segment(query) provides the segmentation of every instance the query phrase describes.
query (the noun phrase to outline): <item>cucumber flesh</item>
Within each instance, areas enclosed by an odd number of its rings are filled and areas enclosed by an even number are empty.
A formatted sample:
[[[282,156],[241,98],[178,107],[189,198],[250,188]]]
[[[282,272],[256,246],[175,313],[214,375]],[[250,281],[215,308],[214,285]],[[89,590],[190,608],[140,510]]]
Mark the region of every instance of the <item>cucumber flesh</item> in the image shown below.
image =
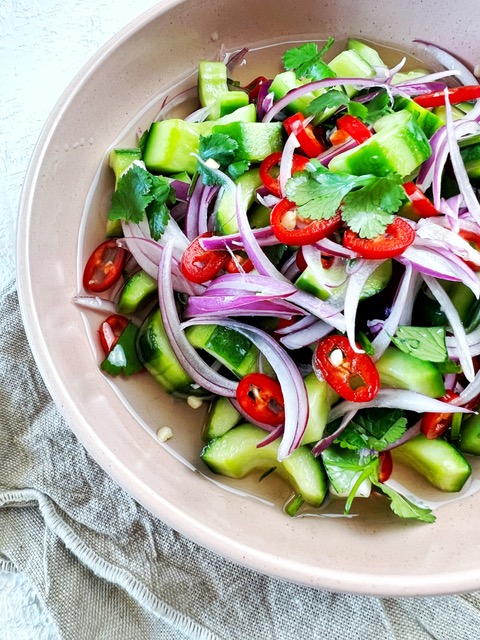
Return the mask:
[[[321,505],[327,493],[327,483],[322,464],[311,452],[310,448],[302,445],[280,463],[278,459],[278,442],[274,442],[262,447],[256,447],[265,437],[265,431],[248,423],[244,423],[230,430],[222,436],[211,440],[204,448],[201,454],[201,458],[214,473],[233,478],[240,478],[244,477],[253,471],[266,471],[273,468],[291,484],[296,494],[300,494],[305,501],[316,508]]]
[[[312,444],[317,442],[322,438],[328,419],[328,414],[333,403],[338,399],[338,396],[325,381],[320,381],[312,371],[304,379],[304,381],[307,392],[309,408],[309,416],[307,424],[302,440],[302,444]]]
[[[377,360],[376,365],[380,378],[381,386],[386,387],[412,390],[427,396],[437,398],[445,395],[445,389],[443,378],[438,369],[435,365],[429,362],[421,360],[390,345],[386,350],[382,356]]]
[[[184,370],[178,361],[172,349],[164,328],[160,312],[157,308],[149,315],[140,329],[137,338],[137,351],[140,361],[154,378],[167,392],[180,397],[187,397],[193,395],[204,395],[204,390],[198,388]]]
[[[216,215],[216,225],[217,231],[223,235],[233,234],[238,232],[238,226],[235,211],[235,195],[232,189],[227,188],[222,195],[217,208]],[[241,175],[235,182],[239,189],[240,200],[247,211],[255,199],[256,190],[262,183],[260,178],[258,169],[250,169]]]
[[[415,470],[434,486],[444,492],[457,492],[461,490],[471,474],[471,467],[469,463],[459,451],[444,439],[440,438],[429,440],[423,434],[419,434],[410,440],[392,450],[393,462],[400,462]]]
[[[480,415],[473,415],[468,417],[462,422],[459,440],[459,448],[461,452],[474,455],[480,455]]]
[[[360,56],[372,67],[386,68],[386,66],[378,53],[374,48],[359,40],[353,38],[349,38],[347,42],[347,48],[356,52]]]
[[[120,294],[117,304],[117,312],[121,314],[128,315],[133,314],[147,302],[157,290],[157,281],[144,271],[139,271],[132,276],[125,284]]]
[[[212,403],[209,411],[207,417],[203,431],[203,439],[207,442],[212,439],[223,435],[228,431],[239,423],[242,418],[241,414],[236,410],[228,398],[224,397],[217,397]]]

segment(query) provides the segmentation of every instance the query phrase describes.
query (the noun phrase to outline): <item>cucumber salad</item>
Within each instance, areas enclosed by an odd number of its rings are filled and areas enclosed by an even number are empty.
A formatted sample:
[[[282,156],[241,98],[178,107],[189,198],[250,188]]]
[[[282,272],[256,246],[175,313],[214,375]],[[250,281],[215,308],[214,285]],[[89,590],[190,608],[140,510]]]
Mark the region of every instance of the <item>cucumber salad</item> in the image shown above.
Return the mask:
[[[98,334],[105,353],[101,368],[107,375],[128,376],[146,369],[165,391],[195,406],[210,403],[203,433],[205,444],[198,457],[215,473],[239,479],[254,471],[261,478],[271,472],[280,473],[292,490],[284,511],[291,517],[338,499],[347,515],[356,496],[382,495],[396,515],[431,523],[436,519],[428,505],[401,492],[389,478],[397,465],[443,492],[458,493],[469,485],[472,455],[480,455],[480,300],[480,86],[473,72],[437,45],[416,41],[441,65],[441,71],[406,70],[403,58],[391,69],[371,45],[351,38],[337,55],[330,54],[333,38],[324,43],[307,42],[284,50],[274,77],[255,77],[245,86],[235,79],[237,69],[249,61],[247,48],[220,61],[200,61],[198,68],[198,109],[181,119],[161,112],[132,148],[113,148],[108,157],[115,179],[104,239],[84,265],[83,288],[74,302],[103,312]]]

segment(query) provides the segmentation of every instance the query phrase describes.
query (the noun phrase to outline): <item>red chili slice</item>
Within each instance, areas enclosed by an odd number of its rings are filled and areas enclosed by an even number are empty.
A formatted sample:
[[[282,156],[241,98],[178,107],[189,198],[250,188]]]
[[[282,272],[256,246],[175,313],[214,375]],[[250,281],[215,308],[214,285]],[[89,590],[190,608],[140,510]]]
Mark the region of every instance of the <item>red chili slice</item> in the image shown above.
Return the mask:
[[[112,314],[102,322],[98,330],[101,344],[106,355],[109,354],[117,342],[120,336],[129,323],[128,318],[119,314]]]
[[[273,194],[279,197],[281,197],[280,185],[278,176],[273,176],[271,172],[273,168],[280,164],[282,156],[282,152],[276,152],[271,154],[264,159],[260,166],[259,173],[260,178],[264,186]],[[292,164],[292,173],[303,171],[309,161],[309,158],[295,154],[294,153]]]
[[[383,483],[387,481],[390,477],[392,473],[393,469],[393,459],[390,450],[384,450],[379,453],[380,466],[379,469],[378,478],[379,482]]]
[[[112,239],[103,242],[97,247],[90,256],[86,264],[83,275],[83,285],[86,291],[97,293],[105,291],[114,285],[120,278],[126,261],[127,253],[123,248],[118,247],[116,239]]]
[[[240,271],[238,265],[240,265],[243,272],[247,273],[251,272],[254,268],[252,261],[248,257],[235,253],[235,259],[232,257],[229,258],[225,265],[225,270],[229,273],[239,273]]]
[[[314,356],[314,364],[328,384],[342,397],[346,400],[354,402],[369,402],[377,395],[380,385],[379,374],[373,361],[367,354],[355,352],[346,336],[332,335],[325,338],[318,343]]]
[[[433,204],[413,182],[409,182],[402,185],[412,205],[413,209],[419,216],[424,218],[438,216],[440,213]]]
[[[289,135],[293,132],[297,139],[301,149],[310,158],[316,157],[325,151],[326,147],[317,137],[311,124],[305,124],[305,118],[302,113],[297,113],[284,120],[283,124],[286,131]]]
[[[261,85],[269,80],[263,76],[259,76],[253,80],[243,89],[248,93],[249,97],[249,101],[252,102],[256,100],[258,96]]]
[[[397,216],[393,223],[387,226],[385,234],[370,239],[366,238],[360,238],[358,234],[349,229],[346,230],[343,239],[343,245],[348,248],[356,252],[363,257],[369,259],[386,259],[400,255],[408,246],[412,244],[415,238],[415,232],[408,222]]]
[[[429,439],[434,439],[442,435],[451,425],[453,417],[453,413],[446,413],[441,412],[437,413],[425,413],[422,418],[420,426],[421,432]],[[448,403],[459,396],[455,392],[448,390],[445,395],[438,399],[442,401]]]
[[[372,136],[372,133],[368,127],[356,117],[349,114],[340,117],[337,121],[337,129],[345,132],[359,144],[363,143]]]
[[[213,235],[210,231],[199,236],[192,241],[183,254],[181,262],[181,269],[184,276],[190,281],[198,284],[206,282],[214,278],[224,266],[230,257],[229,253],[224,250],[204,250],[199,242],[202,237],[209,237]]]
[[[450,104],[458,104],[458,103],[471,101],[480,98],[480,85],[468,85],[466,86],[451,88],[447,89]],[[419,105],[426,108],[435,107],[445,105],[445,94],[443,90],[429,93],[415,97],[414,101]]]
[[[270,219],[273,233],[280,242],[288,245],[301,246],[311,244],[321,239],[330,235],[342,226],[341,214],[337,212],[334,217],[328,220],[323,219],[319,220],[303,220],[298,218],[296,214],[296,204],[284,198],[273,207]],[[295,212],[294,218],[292,217],[293,225],[286,226],[285,216],[291,212]],[[297,226],[298,222],[306,224],[302,227]]]
[[[236,396],[240,406],[246,414],[256,421],[274,426],[282,425],[285,419],[283,394],[280,385],[276,380],[265,374],[259,373],[252,373],[245,376],[239,383],[236,392]]]

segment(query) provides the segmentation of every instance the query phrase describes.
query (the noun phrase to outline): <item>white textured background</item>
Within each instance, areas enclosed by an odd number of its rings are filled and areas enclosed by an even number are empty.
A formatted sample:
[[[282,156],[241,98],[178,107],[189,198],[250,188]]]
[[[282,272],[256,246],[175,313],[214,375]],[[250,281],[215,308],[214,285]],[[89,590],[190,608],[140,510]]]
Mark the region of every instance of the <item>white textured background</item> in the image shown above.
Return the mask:
[[[17,212],[26,169],[45,120],[68,83],[102,44],[138,15],[157,4],[154,0],[62,0],[0,0],[0,289],[14,277],[15,266],[14,249]],[[0,559],[0,640],[50,640],[58,637],[46,613],[42,610],[26,579],[9,570],[9,565]]]

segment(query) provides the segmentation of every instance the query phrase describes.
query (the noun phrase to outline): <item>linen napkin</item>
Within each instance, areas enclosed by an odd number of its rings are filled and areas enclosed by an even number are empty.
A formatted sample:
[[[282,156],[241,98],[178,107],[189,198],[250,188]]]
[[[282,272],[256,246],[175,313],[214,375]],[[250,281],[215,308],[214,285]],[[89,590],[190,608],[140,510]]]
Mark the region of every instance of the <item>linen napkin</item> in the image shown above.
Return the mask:
[[[279,581],[233,564],[196,545],[155,518],[120,488],[85,451],[54,406],[33,360],[20,319],[15,285],[12,281],[0,294],[0,571],[0,639],[46,638],[67,640],[210,639],[221,640],[280,639],[374,640],[425,639],[464,640],[479,637],[480,594],[426,598],[385,599],[327,592]]]

